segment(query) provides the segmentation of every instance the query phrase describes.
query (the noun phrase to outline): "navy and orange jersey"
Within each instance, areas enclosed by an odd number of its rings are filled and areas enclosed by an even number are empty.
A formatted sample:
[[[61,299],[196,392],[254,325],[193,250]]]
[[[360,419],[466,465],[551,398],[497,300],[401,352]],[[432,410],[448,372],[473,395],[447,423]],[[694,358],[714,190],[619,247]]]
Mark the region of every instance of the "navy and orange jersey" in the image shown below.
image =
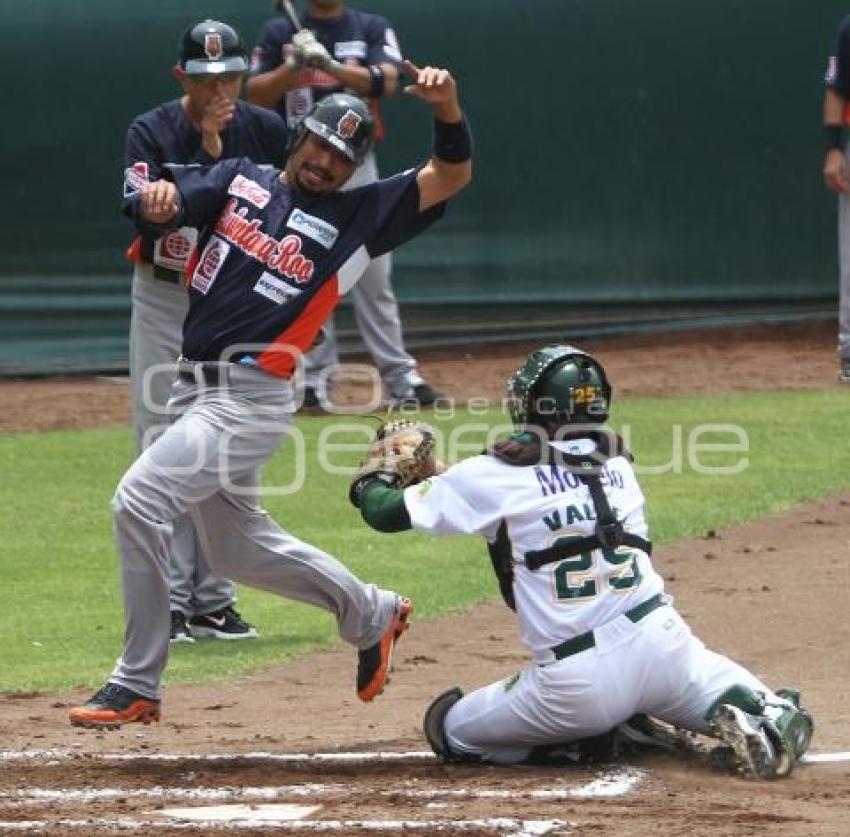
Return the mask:
[[[254,361],[268,372],[286,377],[292,372],[295,355],[308,349],[343,293],[348,292],[368,262],[422,232],[443,213],[444,203],[420,213],[416,169],[348,191],[319,195],[292,189],[280,179],[280,172],[243,160],[226,160],[211,166],[169,166],[166,175],[174,180],[183,202],[177,222],[201,229],[197,248],[187,269],[190,305],[183,332],[183,355],[192,360]]]
[[[385,18],[346,7],[338,18],[317,20],[308,14],[302,18],[303,26],[313,31],[317,39],[338,62],[355,66],[367,66],[388,63],[400,68],[402,55],[395,33]],[[277,105],[277,110],[290,128],[297,126],[316,101],[331,93],[343,91],[343,87],[337,79],[321,70],[304,67],[297,78],[297,86],[285,94]],[[285,60],[295,29],[286,16],[268,20],[263,26],[251,57],[251,74],[256,75],[276,69]],[[378,139],[382,139],[383,131],[377,101],[373,99],[370,104],[375,115]]]
[[[139,233],[139,196],[143,183],[160,179],[166,164],[215,163],[202,148],[202,135],[192,124],[178,100],[165,103],[135,118],[128,129],[125,146],[125,165],[122,210],[134,222]],[[279,167],[284,165],[287,152],[287,129],[278,115],[268,110],[237,100],[234,116],[221,133],[224,159],[247,157],[258,163]],[[197,239],[197,230],[188,227],[171,231],[164,236],[139,235],[126,252],[131,261],[148,263],[165,270],[181,273]]]

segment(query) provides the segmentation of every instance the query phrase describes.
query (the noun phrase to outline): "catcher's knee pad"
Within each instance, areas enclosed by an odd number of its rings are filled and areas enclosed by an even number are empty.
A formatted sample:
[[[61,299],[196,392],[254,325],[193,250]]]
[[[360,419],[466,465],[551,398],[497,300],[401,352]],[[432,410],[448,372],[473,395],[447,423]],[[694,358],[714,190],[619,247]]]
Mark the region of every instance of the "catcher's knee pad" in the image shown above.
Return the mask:
[[[425,712],[423,723],[423,731],[433,751],[442,761],[456,763],[478,761],[474,757],[463,755],[452,750],[446,738],[445,731],[445,718],[449,711],[463,696],[462,689],[454,687],[436,697]]]

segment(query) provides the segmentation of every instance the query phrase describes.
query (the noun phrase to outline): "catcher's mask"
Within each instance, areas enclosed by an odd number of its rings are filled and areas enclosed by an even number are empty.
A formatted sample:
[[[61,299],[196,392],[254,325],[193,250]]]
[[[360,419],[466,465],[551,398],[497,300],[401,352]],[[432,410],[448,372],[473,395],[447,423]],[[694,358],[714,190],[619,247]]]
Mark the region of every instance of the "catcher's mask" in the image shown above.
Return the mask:
[[[375,120],[367,104],[356,96],[343,93],[334,93],[325,97],[318,102],[298,126],[292,145],[293,149],[300,143],[308,130],[328,142],[350,160],[359,166],[373,146],[375,135]]]
[[[530,353],[525,362],[507,381],[507,388],[511,418],[518,429],[532,424],[546,428],[570,424],[603,423],[608,419],[612,389],[602,365],[590,355],[571,345],[555,345],[541,348]]]

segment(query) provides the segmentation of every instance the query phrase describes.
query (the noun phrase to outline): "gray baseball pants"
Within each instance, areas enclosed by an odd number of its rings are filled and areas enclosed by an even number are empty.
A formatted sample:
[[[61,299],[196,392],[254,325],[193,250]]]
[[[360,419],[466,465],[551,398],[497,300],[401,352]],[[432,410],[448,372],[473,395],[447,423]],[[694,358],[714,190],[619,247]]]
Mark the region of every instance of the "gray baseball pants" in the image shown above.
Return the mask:
[[[838,223],[839,258],[839,325],[838,352],[841,359],[850,359],[850,195],[842,192],[839,196]],[[850,165],[850,144],[845,150],[845,155]]]
[[[170,423],[167,407],[181,345],[183,324],[188,308],[188,294],[183,284],[173,284],[154,278],[151,266],[136,264],[133,277],[129,367],[132,395],[132,411],[137,455],[158,437]],[[173,548],[169,565],[170,609],[182,612],[186,616],[211,613],[233,604],[236,600],[235,585],[229,580],[213,573],[205,557],[190,517],[186,515],[174,520]]]
[[[418,371],[416,360],[405,350],[398,304],[391,283],[392,256],[388,253],[372,260],[351,291],[355,318],[359,333],[391,397],[401,398],[408,394],[411,388],[422,383],[423,379]],[[326,392],[327,376],[340,363],[332,317],[323,326],[327,338],[322,343],[305,355],[305,384],[321,393]],[[345,186],[349,189],[369,184],[378,179],[378,170],[374,153],[370,153]]]
[[[212,569],[243,583],[328,610],[336,617],[341,638],[363,649],[378,642],[396,609],[397,595],[360,581],[335,558],[285,532],[257,503],[259,471],[288,433],[297,433],[289,421],[294,407],[291,384],[254,368],[226,364],[229,384],[219,386],[177,378],[169,406],[181,416],[147,447],[123,477],[113,499],[115,534],[121,560],[125,614],[124,650],[109,679],[151,699],[159,699],[161,677],[168,658],[170,625],[168,568],[170,560],[174,522],[189,511]]]

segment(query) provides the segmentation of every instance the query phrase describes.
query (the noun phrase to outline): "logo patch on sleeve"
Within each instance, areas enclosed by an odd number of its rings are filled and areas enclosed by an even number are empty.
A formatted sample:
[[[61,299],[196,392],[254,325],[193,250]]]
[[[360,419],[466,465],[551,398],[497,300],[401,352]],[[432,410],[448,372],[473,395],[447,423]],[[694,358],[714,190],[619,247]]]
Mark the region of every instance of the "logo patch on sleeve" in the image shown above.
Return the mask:
[[[238,173],[228,188],[228,194],[243,198],[259,208],[265,207],[268,203],[271,197],[270,193],[256,182]]]
[[[170,231],[156,242],[153,257],[154,263],[174,271],[183,271],[190,255],[197,241],[197,229],[190,227],[182,227],[175,230]]]
[[[253,290],[280,306],[301,293],[301,290],[288,285],[284,280],[267,272],[263,272],[254,287]]]
[[[299,232],[318,243],[327,250],[331,249],[336,242],[339,232],[337,228],[322,219],[307,213],[300,209],[294,209],[287,222],[287,226]]]
[[[825,84],[830,86],[835,84],[837,77],[837,60],[835,56],[830,56],[824,78]]]
[[[387,28],[385,34],[384,53],[392,60],[400,62],[402,61],[402,56],[399,43],[393,29]]]
[[[206,296],[230,250],[230,245],[214,235],[209,241],[203,251],[192,275],[191,286]]]
[[[149,182],[149,170],[148,163],[143,161],[137,161],[125,170],[124,189],[123,193],[125,198],[138,193],[141,189],[143,185]]]

